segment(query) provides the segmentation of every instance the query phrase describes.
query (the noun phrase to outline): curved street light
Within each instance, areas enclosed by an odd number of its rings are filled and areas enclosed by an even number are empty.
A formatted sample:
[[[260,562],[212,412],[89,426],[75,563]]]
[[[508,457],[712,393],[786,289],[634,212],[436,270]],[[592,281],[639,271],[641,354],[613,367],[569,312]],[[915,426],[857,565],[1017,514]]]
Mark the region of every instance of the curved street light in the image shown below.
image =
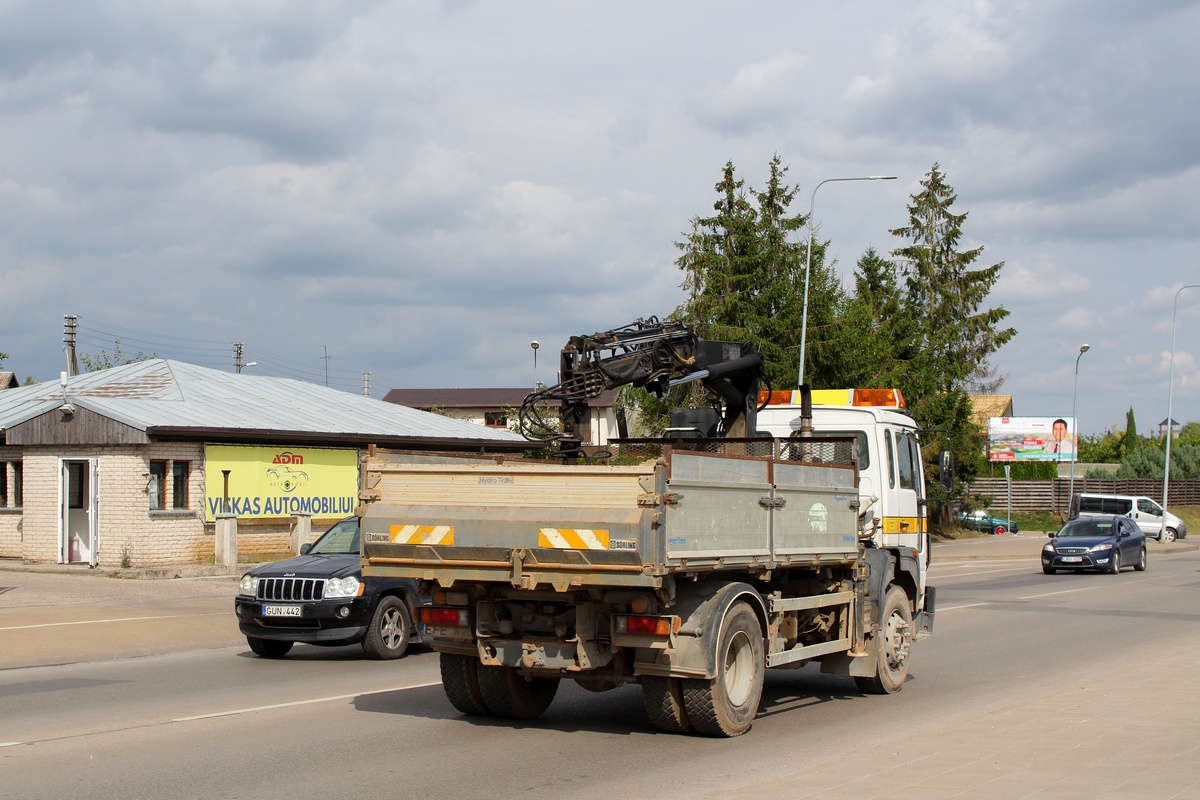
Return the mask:
[[[1068,515],[1073,496],[1073,489],[1074,469],[1079,453],[1079,446],[1078,446],[1080,431],[1076,414],[1076,407],[1079,361],[1084,353],[1090,349],[1090,345],[1085,343],[1081,346],[1076,360],[1072,408],[1072,421],[1075,426],[1076,445],[1071,462],[1070,473],[1068,507]]]
[[[1172,337],[1168,391],[1168,410],[1166,422],[1166,446],[1165,450],[1162,507],[1165,513],[1167,508],[1170,462],[1172,432],[1173,368],[1175,352],[1175,332],[1178,301],[1180,293],[1186,288],[1200,288],[1200,284],[1183,285],[1175,294],[1172,321]]]
[[[806,342],[809,284],[809,279],[814,238],[813,217],[815,206],[815,197],[818,189],[826,183],[833,182],[880,180],[897,180],[896,176],[868,176],[864,177],[842,178],[825,179],[818,183],[814,189],[811,197],[808,224],[810,235],[805,272],[802,319],[802,332],[801,349],[798,372],[798,387],[804,384]]]

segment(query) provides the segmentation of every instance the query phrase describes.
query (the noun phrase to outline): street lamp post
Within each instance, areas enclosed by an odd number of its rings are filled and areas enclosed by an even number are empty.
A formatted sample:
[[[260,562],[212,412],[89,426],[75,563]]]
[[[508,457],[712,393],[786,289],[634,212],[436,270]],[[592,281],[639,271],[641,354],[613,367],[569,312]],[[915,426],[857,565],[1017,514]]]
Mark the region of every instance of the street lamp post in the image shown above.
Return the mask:
[[[1172,336],[1169,379],[1168,384],[1168,410],[1166,422],[1166,440],[1162,503],[1163,511],[1167,509],[1172,431],[1173,373],[1173,367],[1175,351],[1175,333],[1178,299],[1181,292],[1188,288],[1200,288],[1200,284],[1181,286],[1175,294],[1172,321]]]
[[[1076,415],[1076,407],[1079,361],[1084,353],[1090,349],[1090,345],[1085,343],[1080,348],[1076,361],[1074,383],[1072,409],[1072,421],[1075,426],[1075,440],[1076,444],[1074,453],[1071,461],[1069,487],[1068,508],[1069,514],[1070,505],[1073,499],[1073,491],[1074,469],[1076,461],[1078,460],[1079,450],[1078,444],[1080,435],[1078,421]]]
[[[798,374],[798,387],[804,384],[809,284],[809,279],[814,238],[813,215],[815,207],[815,197],[818,189],[827,182],[834,182],[880,180],[897,180],[896,176],[867,176],[861,177],[825,179],[817,184],[813,191],[810,203],[810,210],[808,218],[808,224],[810,235],[805,271],[802,318],[802,335]]]

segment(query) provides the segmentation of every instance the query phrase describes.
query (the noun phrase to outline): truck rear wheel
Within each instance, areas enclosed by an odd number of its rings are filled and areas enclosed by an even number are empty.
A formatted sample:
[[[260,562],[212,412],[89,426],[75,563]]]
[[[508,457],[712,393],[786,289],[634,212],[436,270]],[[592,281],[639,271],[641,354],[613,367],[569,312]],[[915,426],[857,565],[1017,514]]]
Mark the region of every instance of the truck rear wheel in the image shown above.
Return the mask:
[[[454,707],[461,713],[476,716],[490,716],[490,711],[484,700],[477,676],[479,663],[476,659],[457,654],[440,653],[440,670],[444,692]]]
[[[738,602],[728,611],[719,634],[717,653],[716,676],[712,679],[682,679],[687,717],[695,731],[706,735],[732,737],[743,733],[749,729],[757,712],[764,682],[765,668],[763,634],[757,616],[746,602]]]
[[[653,725],[659,730],[672,733],[692,733],[694,729],[686,713],[682,682],[679,678],[656,676],[643,676],[641,680],[644,706]]]
[[[886,594],[879,623],[876,674],[871,677],[856,676],[855,680],[860,690],[870,694],[890,694],[900,690],[908,676],[910,651],[913,638],[912,616],[907,594],[899,586],[891,586]]]
[[[486,705],[493,715],[507,718],[528,720],[540,717],[550,705],[558,688],[559,680],[547,678],[526,678],[516,668],[503,666],[477,664],[476,669],[480,691]]]

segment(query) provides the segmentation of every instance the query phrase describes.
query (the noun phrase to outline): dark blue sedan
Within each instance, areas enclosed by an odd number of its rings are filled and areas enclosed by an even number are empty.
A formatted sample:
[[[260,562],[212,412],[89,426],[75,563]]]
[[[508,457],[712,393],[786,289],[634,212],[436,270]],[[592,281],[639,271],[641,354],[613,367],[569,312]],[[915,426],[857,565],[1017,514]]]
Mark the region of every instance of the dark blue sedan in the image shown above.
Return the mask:
[[[1081,517],[1069,521],[1056,533],[1050,533],[1051,541],[1044,546],[1042,553],[1042,569],[1047,574],[1054,574],[1059,570],[1098,570],[1116,574],[1123,566],[1132,564],[1137,572],[1147,569],[1147,548],[1145,536],[1133,520],[1120,516],[1105,517]]]

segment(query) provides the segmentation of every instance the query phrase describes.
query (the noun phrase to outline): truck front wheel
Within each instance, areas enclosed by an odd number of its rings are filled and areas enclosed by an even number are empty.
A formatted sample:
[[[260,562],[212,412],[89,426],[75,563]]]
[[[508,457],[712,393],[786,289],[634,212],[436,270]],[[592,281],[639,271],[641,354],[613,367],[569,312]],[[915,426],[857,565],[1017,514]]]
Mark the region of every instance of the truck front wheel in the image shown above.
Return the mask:
[[[477,676],[479,663],[476,659],[457,654],[440,653],[440,671],[444,691],[453,706],[461,713],[476,716],[490,716],[490,711],[484,700]]]
[[[746,602],[736,602],[728,612],[719,634],[717,653],[716,675],[712,680],[682,679],[687,718],[696,731],[706,735],[732,737],[743,733],[749,729],[758,709],[764,682],[765,667],[763,634],[757,616]]]
[[[540,717],[550,705],[557,691],[559,680],[548,678],[526,678],[514,667],[476,664],[476,671],[479,686],[486,706],[494,715],[507,718],[532,720]]]
[[[877,650],[876,674],[871,677],[856,676],[855,680],[860,690],[870,694],[889,694],[900,690],[908,676],[910,651],[913,638],[912,615],[907,594],[900,587],[892,586],[886,593],[879,623]]]

